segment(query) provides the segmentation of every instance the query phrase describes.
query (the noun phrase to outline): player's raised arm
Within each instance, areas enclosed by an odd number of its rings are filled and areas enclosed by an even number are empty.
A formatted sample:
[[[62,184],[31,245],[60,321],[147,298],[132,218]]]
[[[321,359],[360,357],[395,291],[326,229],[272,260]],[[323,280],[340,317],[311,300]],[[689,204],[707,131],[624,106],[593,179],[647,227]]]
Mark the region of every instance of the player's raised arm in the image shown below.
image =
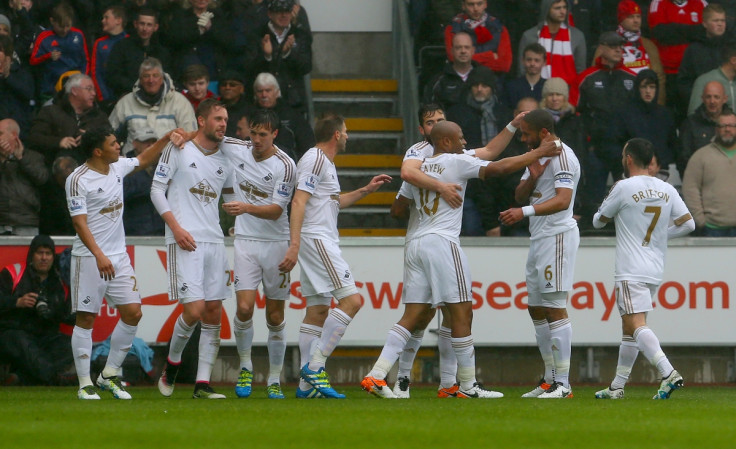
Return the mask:
[[[483,147],[475,149],[475,156],[484,160],[495,160],[506,148],[513,138],[517,129],[520,125],[522,118],[527,114],[527,110],[515,116],[513,120],[492,139]]]

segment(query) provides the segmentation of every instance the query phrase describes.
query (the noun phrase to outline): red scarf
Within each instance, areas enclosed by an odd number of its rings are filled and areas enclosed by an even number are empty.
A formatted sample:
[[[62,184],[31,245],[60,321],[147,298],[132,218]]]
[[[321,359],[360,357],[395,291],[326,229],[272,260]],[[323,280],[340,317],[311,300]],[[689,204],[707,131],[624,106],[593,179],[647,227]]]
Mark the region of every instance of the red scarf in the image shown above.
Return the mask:
[[[547,50],[547,64],[542,70],[541,77],[548,79],[554,77],[558,77],[564,79],[570,87],[575,83],[577,76],[568,27],[563,23],[553,40],[546,21],[539,34],[539,43]]]

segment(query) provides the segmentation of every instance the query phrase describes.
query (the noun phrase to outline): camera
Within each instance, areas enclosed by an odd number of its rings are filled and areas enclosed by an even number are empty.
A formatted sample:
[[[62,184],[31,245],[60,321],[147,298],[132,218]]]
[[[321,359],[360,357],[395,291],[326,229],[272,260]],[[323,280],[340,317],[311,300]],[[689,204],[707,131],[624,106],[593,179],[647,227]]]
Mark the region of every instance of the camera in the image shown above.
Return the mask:
[[[41,289],[38,294],[35,306],[36,311],[39,317],[45,319],[49,319],[53,317],[53,312],[49,306],[49,301],[43,289]]]

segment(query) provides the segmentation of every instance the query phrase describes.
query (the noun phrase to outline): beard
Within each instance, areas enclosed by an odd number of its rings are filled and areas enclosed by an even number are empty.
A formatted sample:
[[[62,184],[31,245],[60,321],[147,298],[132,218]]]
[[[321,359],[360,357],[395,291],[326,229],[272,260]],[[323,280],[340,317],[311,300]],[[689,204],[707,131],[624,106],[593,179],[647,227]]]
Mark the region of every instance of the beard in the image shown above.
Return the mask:
[[[736,136],[731,137],[731,136],[725,138],[719,135],[717,135],[714,140],[715,142],[721,146],[725,147],[729,147],[733,146],[736,141]]]

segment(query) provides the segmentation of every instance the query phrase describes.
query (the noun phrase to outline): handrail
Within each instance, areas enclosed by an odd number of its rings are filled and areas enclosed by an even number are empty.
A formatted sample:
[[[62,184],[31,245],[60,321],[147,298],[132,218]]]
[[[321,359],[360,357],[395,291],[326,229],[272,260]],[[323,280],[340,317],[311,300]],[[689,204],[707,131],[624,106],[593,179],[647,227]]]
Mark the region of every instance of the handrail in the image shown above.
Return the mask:
[[[410,33],[408,17],[408,6],[409,0],[393,0],[393,7],[392,27],[393,69],[394,76],[398,83],[398,115],[404,120],[403,135],[401,148],[404,149],[420,139],[415,117],[419,106],[419,98],[417,74],[413,54],[413,39]]]

